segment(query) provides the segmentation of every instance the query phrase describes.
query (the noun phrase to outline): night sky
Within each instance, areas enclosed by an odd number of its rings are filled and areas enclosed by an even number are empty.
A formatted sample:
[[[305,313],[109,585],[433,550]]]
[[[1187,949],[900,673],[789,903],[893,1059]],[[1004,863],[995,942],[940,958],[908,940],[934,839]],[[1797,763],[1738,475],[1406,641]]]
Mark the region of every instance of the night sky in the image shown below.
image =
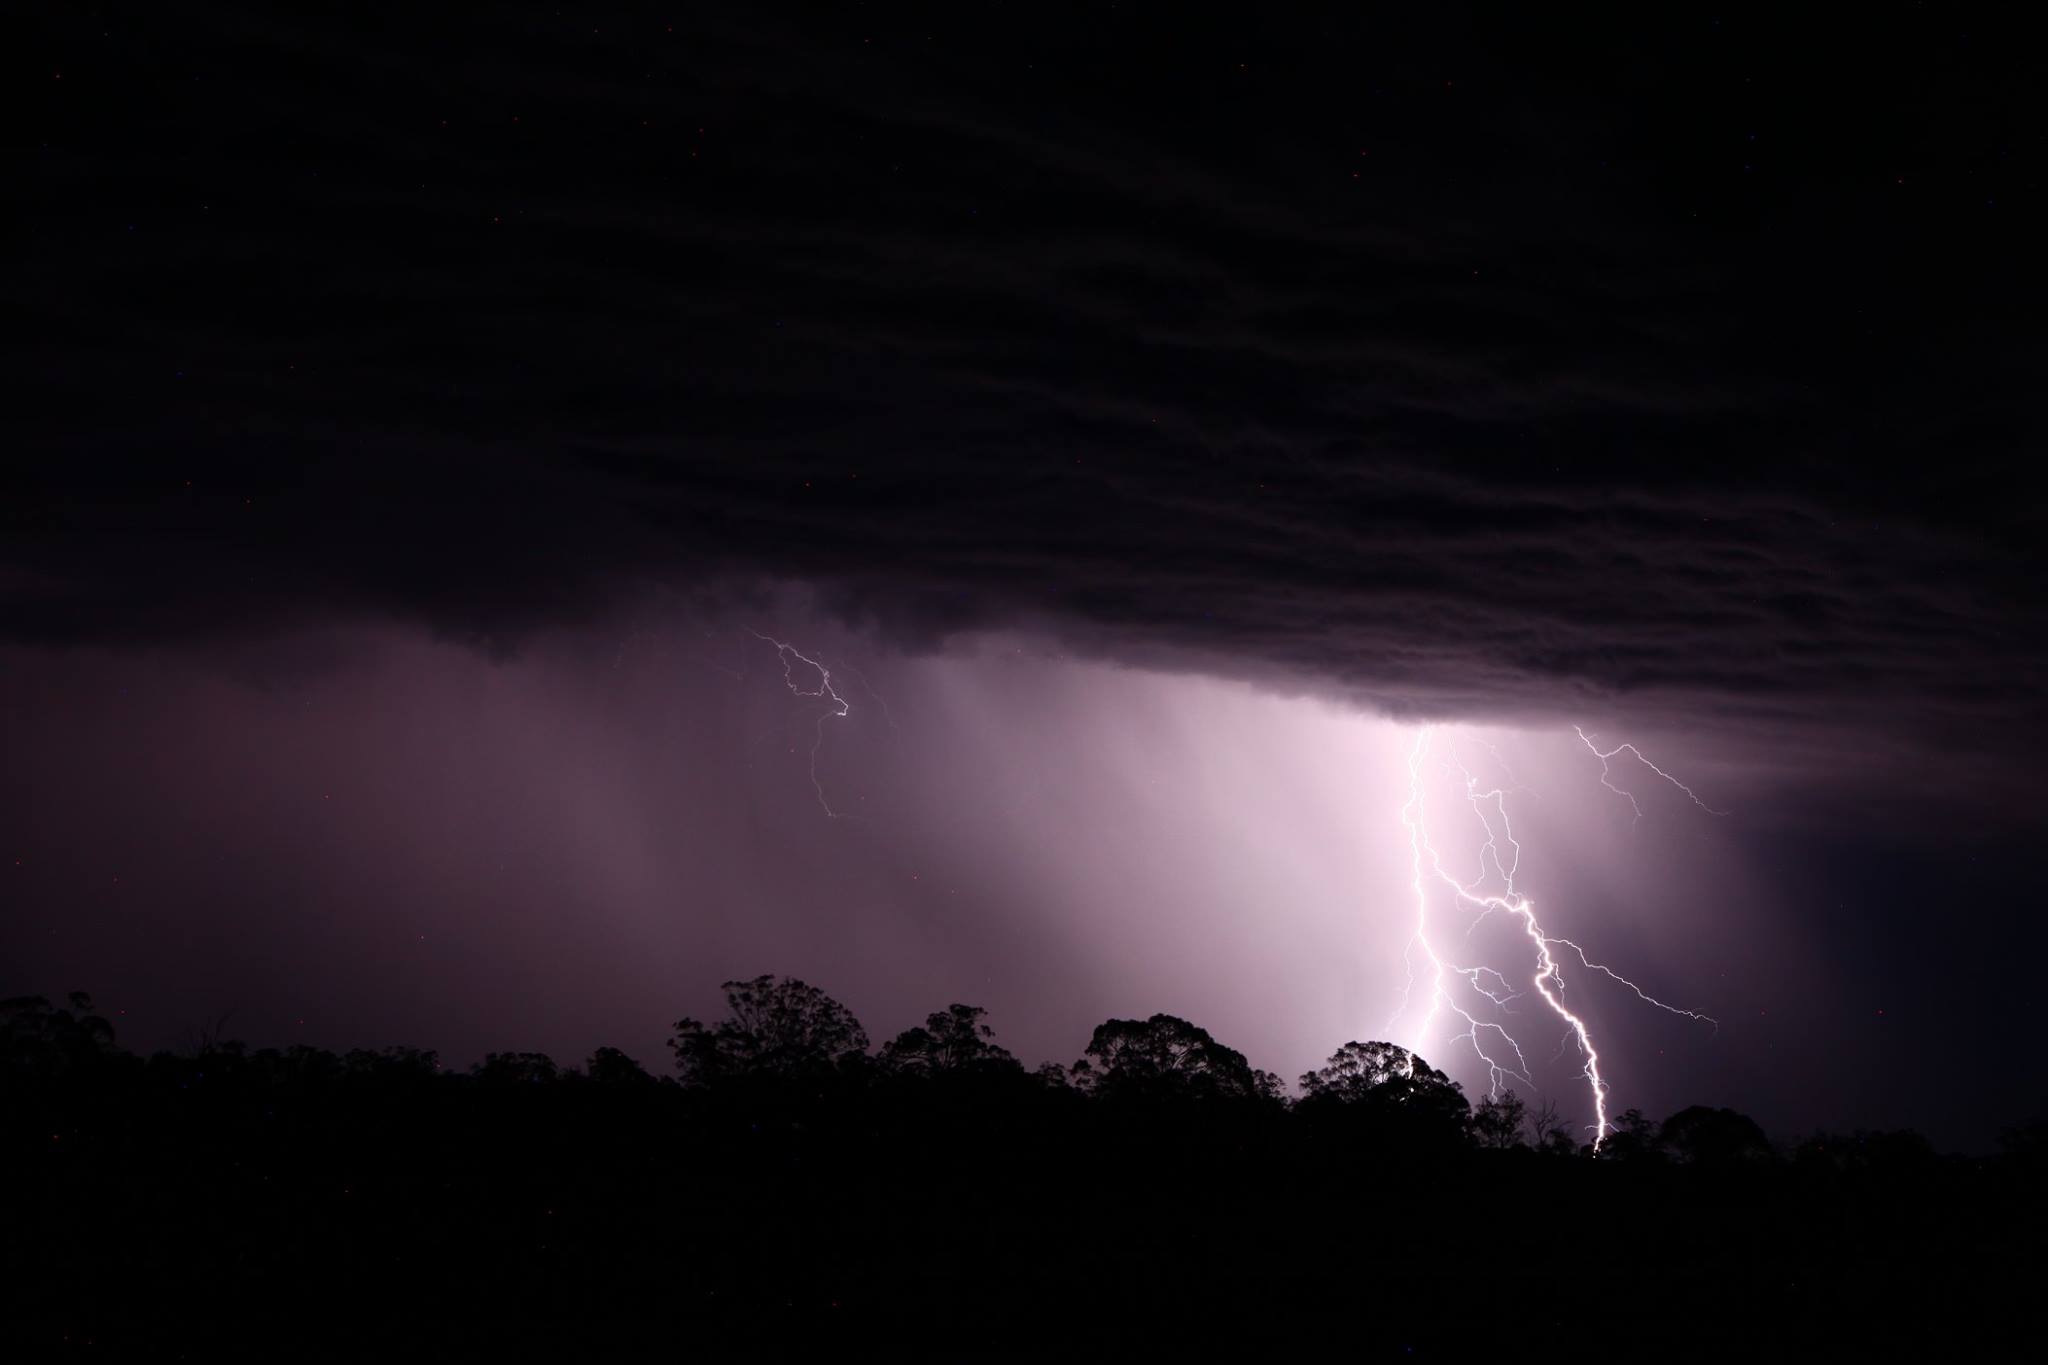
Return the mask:
[[[1290,1078],[1350,1039],[1396,1033],[1413,899],[1402,811],[1416,735],[1511,787],[1525,889],[1556,931],[1717,1027],[1655,1011],[1571,966],[1619,1108],[1733,1104],[1780,1133],[1898,1123],[1969,1148],[2039,1111],[2038,994],[2044,596],[2041,546],[2043,134],[2038,58],[2004,8],[1880,5],[1802,19],[1778,6],[1631,6],[1581,14],[1436,6],[501,7],[376,15],[357,6],[95,5],[9,20],[7,407],[0,491],[0,994],[91,989],[133,1046],[178,1046],[219,1025],[259,1043],[547,1049],[566,1062],[610,1042],[655,1065],[677,1015],[715,1013],[722,979],[788,971],[844,998],[881,1038],[954,999],[976,1002],[1026,1061],[1071,1060],[1104,1017],[1181,1013]],[[1531,1080],[1582,1121],[1585,1099],[1539,1010]],[[1610,789],[1572,727],[1646,754],[1702,800],[1620,757]],[[1403,1036],[1478,1093],[1488,1076],[1455,1038]],[[1480,867],[1472,825],[1444,816],[1444,853]]]

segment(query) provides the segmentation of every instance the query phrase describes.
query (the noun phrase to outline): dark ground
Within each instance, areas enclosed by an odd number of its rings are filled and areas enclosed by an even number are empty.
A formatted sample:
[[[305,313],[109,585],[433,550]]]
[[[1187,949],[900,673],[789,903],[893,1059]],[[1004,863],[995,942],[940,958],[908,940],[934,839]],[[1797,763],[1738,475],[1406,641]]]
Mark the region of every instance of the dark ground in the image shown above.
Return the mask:
[[[1157,1090],[1088,1093],[1009,1066],[927,1077],[871,1066],[795,1078],[754,1075],[688,1089],[621,1064],[564,1072],[519,1056],[458,1076],[423,1054],[250,1053],[230,1043],[182,1057],[25,1047],[18,1026],[0,1124],[12,1359],[589,1357],[627,1346],[671,1356],[866,1352],[963,1356],[1337,1349],[1362,1358],[1536,1357],[1979,1356],[2016,1329],[2037,1282],[2044,1165],[2038,1142],[1986,1157],[1939,1157],[1909,1134],[1814,1140],[1764,1153],[1650,1147],[1603,1156],[1406,1139],[1353,1108]]]

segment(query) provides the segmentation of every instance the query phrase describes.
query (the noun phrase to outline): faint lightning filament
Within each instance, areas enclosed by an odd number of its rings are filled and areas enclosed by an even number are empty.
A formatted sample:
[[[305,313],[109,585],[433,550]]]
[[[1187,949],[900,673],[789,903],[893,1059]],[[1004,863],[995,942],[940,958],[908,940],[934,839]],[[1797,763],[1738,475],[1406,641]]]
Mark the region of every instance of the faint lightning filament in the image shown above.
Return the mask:
[[[1630,755],[1665,781],[1683,793],[1700,809],[1717,816],[1724,816],[1729,812],[1710,807],[1685,784],[1652,762],[1632,743],[1622,743],[1604,751],[1580,727],[1574,726],[1574,731],[1582,742],[1601,762],[1601,784],[1609,790],[1621,795],[1630,802],[1633,813],[1632,827],[1642,819],[1643,811],[1633,793],[1613,784],[1610,768],[1610,760],[1623,753]]]
[[[809,776],[820,805],[828,817],[836,819],[844,817],[831,806],[818,772],[818,758],[823,739],[824,725],[828,719],[847,716],[852,708],[833,686],[831,670],[822,662],[803,654],[790,644],[749,629],[749,633],[777,649],[787,687],[796,697],[824,699],[829,705],[817,717],[808,763]],[[817,688],[807,690],[800,685],[793,672],[793,660],[818,671]]]

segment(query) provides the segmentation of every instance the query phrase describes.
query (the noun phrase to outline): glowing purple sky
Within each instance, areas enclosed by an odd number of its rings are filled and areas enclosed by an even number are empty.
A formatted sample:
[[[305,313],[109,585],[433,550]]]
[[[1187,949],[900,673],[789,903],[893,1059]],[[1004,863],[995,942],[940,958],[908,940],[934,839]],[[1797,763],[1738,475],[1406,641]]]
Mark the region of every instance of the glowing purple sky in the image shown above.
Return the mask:
[[[138,1045],[170,1045],[231,1010],[230,1030],[263,1042],[416,1043],[465,1061],[488,1049],[537,1048],[571,1060],[610,1042],[659,1067],[669,1021],[713,1009],[720,980],[772,970],[802,976],[846,999],[880,1037],[955,999],[986,1005],[1004,1040],[1028,1060],[1072,1060],[1099,1019],[1164,1011],[1186,1015],[1290,1080],[1346,1040],[1396,1033],[1478,1091],[1486,1074],[1464,1045],[1394,1025],[1414,909],[1401,816],[1412,729],[1346,703],[1204,676],[1078,660],[1031,636],[978,636],[939,654],[906,657],[785,603],[772,628],[833,665],[850,713],[825,725],[817,770],[843,820],[821,810],[806,770],[819,704],[790,696],[773,651],[732,618],[699,618],[548,637],[508,660],[397,628],[306,636],[245,652],[232,669],[167,655],[13,652],[8,659],[10,885],[4,947],[12,980],[95,989]],[[1638,769],[1639,824],[1572,732],[1451,726],[1439,733],[1479,770],[1512,765],[1521,878],[1552,932],[1573,937],[1662,997],[1718,1017],[1719,1031],[1653,1012],[1583,971],[1568,971],[1572,1002],[1594,1027],[1617,1108],[1733,1103],[1780,1125],[1918,1119],[1928,1106],[1857,1080],[1847,1056],[1952,1028],[1825,940],[1829,930],[1768,860],[1771,774],[1747,774],[1726,750],[1649,732],[1629,736],[1732,812],[1712,818]],[[1540,1086],[1582,1123],[1591,1116],[1556,1022],[1524,1000],[1516,1028]],[[1476,867],[1477,830],[1445,806],[1434,836],[1447,858]]]
[[[421,11],[402,25],[225,2],[39,15],[18,179],[24,218],[0,488],[0,990],[95,989],[153,1046],[228,1011],[252,1039],[581,1051],[614,1041],[659,1064],[663,1027],[735,974],[793,971],[846,998],[880,1036],[955,998],[979,1004],[1024,1056],[1070,1060],[1101,1017],[1175,1010],[1288,1077],[1387,1020],[1405,917],[1401,725],[1484,726],[1523,776],[1524,884],[1556,931],[1723,1024],[1718,1036],[1585,989],[1620,1106],[1727,1101],[1782,1127],[1907,1121],[1980,1146],[2047,1094],[2022,968],[2048,956],[2032,893],[2048,720],[2038,351],[2048,205],[2032,154],[2040,85],[2018,17],[1724,15],[1650,6],[1579,32],[1544,9],[1106,10],[1067,25],[1027,7],[936,10],[899,28],[854,11],[509,8],[489,25]],[[806,767],[813,715],[751,628],[858,669],[889,702],[893,727],[853,682],[820,759],[841,822],[824,818]],[[1729,814],[1711,818],[1664,790],[1633,830],[1569,729],[1637,742]]]

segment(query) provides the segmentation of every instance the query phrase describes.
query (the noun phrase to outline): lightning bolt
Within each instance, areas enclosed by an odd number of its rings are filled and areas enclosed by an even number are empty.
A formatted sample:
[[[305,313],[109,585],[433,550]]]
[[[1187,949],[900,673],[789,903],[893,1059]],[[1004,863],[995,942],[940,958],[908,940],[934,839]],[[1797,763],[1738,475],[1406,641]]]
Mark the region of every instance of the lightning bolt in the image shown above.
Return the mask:
[[[1490,1096],[1498,1096],[1504,1077],[1512,1075],[1532,1085],[1522,1047],[1506,1025],[1475,1012],[1513,1015],[1510,1005],[1525,996],[1498,967],[1463,965],[1446,957],[1435,942],[1431,890],[1473,914],[1463,936],[1467,945],[1479,924],[1494,914],[1505,914],[1519,926],[1534,958],[1527,986],[1565,1027],[1559,1050],[1575,1045],[1594,1109],[1593,1142],[1596,1150],[1609,1130],[1607,1085],[1598,1051],[1584,1018],[1565,1004],[1565,978],[1556,948],[1568,950],[1582,966],[1628,988],[1638,999],[1661,1010],[1718,1027],[1710,1016],[1662,1001],[1610,967],[1592,959],[1577,941],[1549,934],[1536,915],[1534,902],[1515,886],[1522,853],[1508,814],[1509,789],[1485,787],[1465,766],[1448,740],[1443,741],[1444,766],[1462,775],[1462,797],[1483,834],[1476,875],[1468,882],[1450,872],[1430,836],[1424,765],[1440,738],[1433,726],[1418,731],[1407,760],[1408,796],[1400,814],[1411,852],[1411,885],[1416,907],[1415,927],[1403,952],[1408,977],[1394,1020],[1409,1012],[1418,985],[1417,958],[1426,965],[1428,996],[1418,1031],[1427,1038],[1440,1011],[1453,1015],[1465,1025],[1450,1041],[1468,1043],[1488,1072]],[[1602,762],[1602,785],[1629,799],[1639,821],[1642,810],[1631,793],[1613,784],[1607,762],[1625,751],[1680,790],[1703,809],[1718,814],[1687,787],[1626,743],[1604,751],[1580,730],[1579,737]],[[1482,1032],[1501,1040],[1492,1053],[1480,1043]],[[1469,1007],[1455,992],[1459,981],[1471,995]]]
[[[833,809],[818,773],[818,759],[827,719],[847,717],[851,710],[850,706],[834,687],[831,670],[821,661],[804,655],[792,645],[749,628],[748,633],[775,647],[782,665],[785,684],[795,697],[824,699],[829,704],[818,715],[814,729],[814,740],[809,752],[809,776],[821,808],[830,819],[846,818],[843,813]],[[818,677],[817,688],[807,690],[800,685],[793,670],[796,662],[816,670]]]
[[[1512,1075],[1533,1086],[1520,1045],[1503,1024],[1481,1020],[1457,1002],[1446,986],[1448,976],[1460,977],[1498,1007],[1505,1007],[1505,997],[1485,990],[1479,978],[1489,971],[1507,988],[1506,977],[1487,968],[1466,968],[1442,958],[1431,940],[1424,860],[1426,852],[1433,870],[1441,872],[1439,861],[1426,836],[1424,798],[1419,768],[1431,734],[1427,729],[1420,732],[1408,758],[1409,798],[1402,811],[1402,822],[1408,831],[1411,855],[1411,884],[1417,903],[1417,925],[1403,953],[1409,976],[1395,1019],[1409,1007],[1415,986],[1415,950],[1419,948],[1428,964],[1431,991],[1420,1028],[1427,1035],[1440,1008],[1458,1016],[1466,1028],[1452,1040],[1468,1042],[1488,1071],[1490,1095],[1498,1095],[1505,1077]],[[1496,1034],[1514,1056],[1513,1066],[1486,1050],[1479,1040],[1482,1028]]]
[[[1623,753],[1630,755],[1665,781],[1682,792],[1700,809],[1717,816],[1724,816],[1729,812],[1709,806],[1693,792],[1691,788],[1649,760],[1632,743],[1622,743],[1604,751],[1581,729],[1574,725],[1574,731],[1585,746],[1601,761],[1601,785],[1629,800],[1633,812],[1632,829],[1644,815],[1634,793],[1614,785],[1609,761]]]
[[[879,707],[886,723],[892,731],[898,728],[887,702],[873,687],[862,672],[842,661],[839,666],[840,671],[851,676],[855,681]]]

